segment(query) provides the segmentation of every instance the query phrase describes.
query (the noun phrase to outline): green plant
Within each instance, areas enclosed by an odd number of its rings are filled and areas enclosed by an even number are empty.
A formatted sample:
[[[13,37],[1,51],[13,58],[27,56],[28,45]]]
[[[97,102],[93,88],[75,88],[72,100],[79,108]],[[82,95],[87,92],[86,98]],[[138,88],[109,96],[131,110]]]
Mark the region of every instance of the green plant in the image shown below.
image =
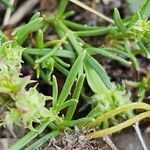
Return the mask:
[[[0,2],[4,4],[6,6],[10,6],[9,1],[10,0],[0,0]]]
[[[150,38],[149,32],[149,23],[148,19],[150,1],[147,0],[143,7],[138,12],[138,13],[128,18],[122,19],[117,9],[114,10],[114,25],[107,27],[97,27],[87,26],[69,21],[68,17],[74,13],[70,12],[65,13],[66,5],[68,5],[69,0],[61,0],[56,16],[46,15],[41,16],[40,13],[35,14],[28,23],[15,29],[13,33],[13,40],[9,41],[5,35],[1,32],[0,33],[1,40],[0,44],[0,94],[1,98],[0,105],[3,115],[0,115],[0,124],[6,126],[13,130],[13,125],[19,125],[30,129],[31,131],[9,148],[11,150],[20,149],[27,144],[37,136],[43,132],[46,127],[50,128],[52,131],[31,145],[26,149],[33,149],[39,147],[51,138],[59,136],[66,128],[69,133],[75,125],[82,130],[97,127],[102,130],[87,135],[83,135],[84,138],[93,138],[102,137],[111,134],[135,123],[142,119],[150,116],[150,106],[142,101],[145,95],[140,96],[140,102],[132,103],[131,92],[127,90],[124,83],[119,85],[110,81],[110,78],[104,68],[94,57],[96,55],[100,55],[103,57],[114,60],[128,67],[132,66],[135,71],[139,71],[140,65],[136,57],[137,54],[141,54],[149,59],[149,48],[146,48]],[[52,96],[46,96],[40,93],[36,90],[36,86],[31,87],[27,90],[27,85],[34,82],[28,77],[21,77],[21,70],[22,56],[25,62],[33,66],[35,70],[37,79],[41,78],[52,87]],[[78,111],[77,106],[81,97],[82,97],[86,105],[91,105],[91,110],[85,117],[74,119],[75,112]],[[99,47],[95,47],[90,45],[83,40],[82,37],[90,37],[93,36],[104,36],[107,40],[107,44],[103,44]],[[44,36],[45,33],[50,26],[57,31],[58,39],[51,41],[45,41]],[[66,80],[61,91],[58,90],[58,85],[57,80],[54,74],[55,69],[65,76]],[[137,115],[133,113],[133,109],[144,109],[147,111]],[[35,42],[34,46],[28,39],[29,35],[34,32],[35,34],[32,38]],[[147,80],[143,80],[141,84],[137,83],[137,87],[147,86]],[[84,90],[88,83],[91,95],[89,95]],[[52,104],[49,108],[45,105],[46,101]],[[35,129],[33,125],[34,122],[38,125]],[[84,83],[86,79],[87,84]]]

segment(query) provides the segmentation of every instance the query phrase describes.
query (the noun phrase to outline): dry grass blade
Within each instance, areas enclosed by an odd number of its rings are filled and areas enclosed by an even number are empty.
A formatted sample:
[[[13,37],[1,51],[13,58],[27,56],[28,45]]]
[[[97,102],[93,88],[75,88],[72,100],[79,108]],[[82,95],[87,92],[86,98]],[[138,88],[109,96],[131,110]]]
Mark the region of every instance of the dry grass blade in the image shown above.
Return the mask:
[[[109,136],[105,136],[103,139],[109,146],[112,150],[119,150],[116,146],[112,141]]]
[[[146,145],[142,135],[141,131],[139,127],[139,122],[136,122],[133,126],[134,130],[135,130],[138,137],[143,148],[143,150],[148,150],[147,145]]]
[[[33,1],[29,0],[25,2],[17,9],[19,10],[16,10],[16,11],[11,17],[9,21],[9,24],[16,24],[29,12],[38,4],[40,0],[31,0]]]
[[[114,21],[110,18],[101,13],[100,13],[94,9],[93,9],[81,2],[77,0],[70,0],[71,2],[79,6],[80,7],[81,7],[86,10],[98,16],[104,20],[110,22],[110,23],[114,23]]]
[[[12,12],[12,7],[8,7],[5,14],[3,22],[3,25],[1,26],[5,26],[9,24],[9,20]],[[9,6],[13,6],[14,2],[14,0],[10,0],[9,4],[11,5]]]

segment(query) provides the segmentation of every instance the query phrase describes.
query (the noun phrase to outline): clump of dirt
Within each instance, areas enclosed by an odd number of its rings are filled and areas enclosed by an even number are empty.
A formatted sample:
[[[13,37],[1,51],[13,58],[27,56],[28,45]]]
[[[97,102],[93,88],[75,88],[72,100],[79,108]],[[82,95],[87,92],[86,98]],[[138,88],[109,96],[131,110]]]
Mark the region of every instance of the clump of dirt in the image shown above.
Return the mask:
[[[68,134],[66,131],[62,136],[55,140],[55,139],[52,140],[47,144],[43,147],[42,146],[41,150],[106,150],[106,149],[108,150],[108,145],[101,139],[100,138],[95,140],[85,139],[83,139],[82,135],[92,132],[93,132],[93,130],[87,131],[82,131],[76,128],[72,134]]]

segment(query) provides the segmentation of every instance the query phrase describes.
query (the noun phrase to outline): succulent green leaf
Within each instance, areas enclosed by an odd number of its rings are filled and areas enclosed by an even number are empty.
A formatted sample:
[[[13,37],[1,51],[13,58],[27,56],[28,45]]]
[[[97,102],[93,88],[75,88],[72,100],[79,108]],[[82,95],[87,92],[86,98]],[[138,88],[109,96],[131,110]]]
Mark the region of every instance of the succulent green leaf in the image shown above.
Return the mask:
[[[117,9],[118,8],[115,8],[113,17],[114,17],[115,24],[118,28],[120,31],[124,32],[126,29],[124,25],[122,20],[121,19],[119,12]]]
[[[85,71],[86,75],[86,78],[89,85],[91,89],[94,93],[100,94],[108,92],[108,88],[105,86],[103,82],[99,76],[96,72],[87,61],[86,63],[85,61],[84,66]]]
[[[27,24],[17,28],[16,29],[12,34],[16,40],[18,44],[22,45],[28,36],[31,32],[34,32],[40,29],[41,27],[42,29],[43,23],[44,25],[43,19],[44,18],[41,17],[37,18],[31,21]]]
[[[111,84],[110,79],[107,74],[104,68],[93,58],[89,55],[87,53],[86,58],[86,60],[97,73],[105,85],[108,89],[111,89],[112,85]]]
[[[142,19],[147,20],[150,14],[150,1],[149,0],[145,0],[147,1],[145,3],[139,11],[140,15],[141,15]]]
[[[72,86],[81,67],[82,67],[84,58],[85,57],[86,51],[83,51],[78,57],[74,63],[67,77],[66,81],[64,85],[61,93],[58,99],[58,102],[63,103],[66,99],[68,95],[70,92]]]

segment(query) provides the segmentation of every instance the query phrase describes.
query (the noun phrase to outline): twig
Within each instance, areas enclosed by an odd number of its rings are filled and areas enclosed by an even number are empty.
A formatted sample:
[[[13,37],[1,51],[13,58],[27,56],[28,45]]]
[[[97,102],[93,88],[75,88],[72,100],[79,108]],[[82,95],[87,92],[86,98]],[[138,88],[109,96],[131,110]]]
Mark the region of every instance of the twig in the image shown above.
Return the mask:
[[[133,127],[135,130],[137,134],[143,148],[143,150],[148,150],[148,149],[142,136],[139,126],[139,122],[136,122],[133,126]]]
[[[9,3],[9,4],[11,7],[8,7],[5,14],[2,26],[4,27],[5,26],[9,24],[10,17],[12,12],[12,8],[13,4],[14,4],[14,0],[10,0]]]
[[[109,136],[105,136],[103,139],[109,146],[112,150],[118,150],[118,149],[112,141]]]
[[[14,139],[17,139],[17,137],[13,130],[8,126],[7,127],[7,128],[11,135]]]
[[[81,7],[94,14],[98,16],[104,20],[110,22],[110,23],[114,23],[114,21],[110,18],[101,13],[100,13],[97,11],[93,9],[81,2],[77,0],[70,0],[71,2],[79,6],[80,7]]]
[[[19,10],[15,10],[17,11],[12,15],[10,19],[9,24],[16,24],[29,12],[38,4],[40,0],[29,0],[27,1],[21,5],[18,9]]]

